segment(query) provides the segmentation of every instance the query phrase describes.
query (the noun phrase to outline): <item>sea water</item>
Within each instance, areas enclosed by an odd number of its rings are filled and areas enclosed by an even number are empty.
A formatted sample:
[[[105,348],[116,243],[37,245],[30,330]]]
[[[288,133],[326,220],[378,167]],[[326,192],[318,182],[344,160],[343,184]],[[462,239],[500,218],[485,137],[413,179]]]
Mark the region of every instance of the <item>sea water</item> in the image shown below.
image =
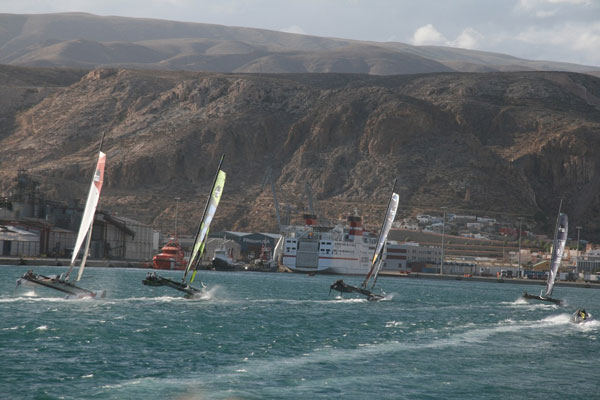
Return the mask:
[[[337,277],[296,274],[200,271],[197,276],[208,286],[200,299],[186,300],[181,293],[166,287],[151,288],[140,284],[148,270],[89,268],[79,284],[84,288],[108,291],[104,300],[65,300],[60,293],[46,288],[14,288],[25,267],[0,267],[0,398],[77,399],[354,399],[375,398],[398,399],[600,399],[600,321],[576,325],[570,322],[570,315],[580,306],[600,318],[600,290],[557,287],[553,296],[566,300],[565,306],[520,300],[523,289],[536,294],[543,286],[383,277],[377,282],[388,294],[384,301],[372,302],[350,295],[329,294],[329,286]],[[66,271],[62,267],[36,267],[33,271],[49,275]],[[164,271],[161,275],[180,280],[181,271]],[[345,277],[346,283],[360,284],[360,277]]]

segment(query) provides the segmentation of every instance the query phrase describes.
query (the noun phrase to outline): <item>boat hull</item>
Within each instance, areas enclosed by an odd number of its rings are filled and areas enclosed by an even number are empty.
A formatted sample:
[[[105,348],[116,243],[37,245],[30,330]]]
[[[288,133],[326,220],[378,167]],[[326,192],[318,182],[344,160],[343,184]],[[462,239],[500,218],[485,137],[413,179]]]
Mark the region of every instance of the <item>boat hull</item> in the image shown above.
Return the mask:
[[[231,263],[227,261],[217,257],[214,257],[211,263],[212,268],[217,271],[238,271],[243,269],[243,263],[236,263],[238,262]]]
[[[528,299],[538,300],[541,301],[553,303],[559,305],[561,305],[563,301],[562,300],[549,297],[545,297],[541,296],[528,294],[529,293],[525,292],[523,294],[523,298]]]
[[[330,286],[330,291],[335,290],[341,293],[341,294],[346,293],[357,293],[366,296],[368,301],[379,301],[384,299],[384,296],[374,293],[366,289],[353,286],[347,284],[342,281],[344,280],[338,280]]]
[[[106,294],[106,290],[94,291],[79,287],[74,284],[59,278],[53,278],[31,272],[29,272],[17,281],[17,286],[21,285],[24,281],[32,283],[36,285],[47,287],[61,292],[66,294],[67,299],[98,298],[104,298]]]
[[[145,278],[142,282],[143,285],[156,287],[163,286],[167,286],[180,291],[186,293],[186,298],[191,298],[196,296],[202,293],[202,291],[188,284],[174,281],[170,279],[154,275],[150,275]]]
[[[185,270],[185,265],[179,265],[175,259],[171,257],[162,257],[159,255],[153,257],[153,268],[161,270]]]
[[[330,267],[306,268],[299,267],[283,264],[293,272],[302,273],[308,273],[317,274],[315,273],[324,274],[336,274],[335,272],[331,272]]]
[[[161,270],[184,270],[186,266],[185,254],[180,245],[177,238],[173,237],[161,248],[161,252],[153,257],[153,268]]]

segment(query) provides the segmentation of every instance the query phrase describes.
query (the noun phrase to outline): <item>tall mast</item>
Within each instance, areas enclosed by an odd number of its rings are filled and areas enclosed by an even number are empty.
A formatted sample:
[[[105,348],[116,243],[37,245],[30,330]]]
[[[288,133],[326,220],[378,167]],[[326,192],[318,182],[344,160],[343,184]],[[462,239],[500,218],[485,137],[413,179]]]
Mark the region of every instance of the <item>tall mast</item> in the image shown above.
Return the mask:
[[[99,147],[99,151],[102,151],[103,143],[105,136],[106,131],[103,131]]]

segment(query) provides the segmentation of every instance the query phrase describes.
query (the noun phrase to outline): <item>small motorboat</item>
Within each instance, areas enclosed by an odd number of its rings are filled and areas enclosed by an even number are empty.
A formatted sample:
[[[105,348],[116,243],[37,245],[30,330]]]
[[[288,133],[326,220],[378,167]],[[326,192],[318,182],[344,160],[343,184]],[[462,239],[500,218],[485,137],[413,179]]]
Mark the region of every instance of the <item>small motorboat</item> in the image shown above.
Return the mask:
[[[577,323],[584,323],[593,320],[591,313],[585,311],[585,309],[578,309],[572,316],[572,322]]]
[[[228,250],[224,247],[217,249],[215,249],[213,258],[211,262],[212,268],[217,271],[233,271],[242,270],[244,265],[242,262],[238,262],[233,260],[232,248]]]

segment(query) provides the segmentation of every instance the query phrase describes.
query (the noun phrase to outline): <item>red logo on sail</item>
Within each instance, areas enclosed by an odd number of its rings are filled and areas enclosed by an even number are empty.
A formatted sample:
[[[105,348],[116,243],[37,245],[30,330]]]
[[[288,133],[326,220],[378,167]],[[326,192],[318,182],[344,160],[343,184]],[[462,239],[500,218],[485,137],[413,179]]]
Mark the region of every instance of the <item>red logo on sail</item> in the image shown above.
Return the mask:
[[[105,165],[106,161],[106,157],[105,153],[101,152],[100,153],[99,158],[97,164],[96,169],[93,180],[94,184],[96,187],[99,193],[100,193],[102,186],[103,182]]]

